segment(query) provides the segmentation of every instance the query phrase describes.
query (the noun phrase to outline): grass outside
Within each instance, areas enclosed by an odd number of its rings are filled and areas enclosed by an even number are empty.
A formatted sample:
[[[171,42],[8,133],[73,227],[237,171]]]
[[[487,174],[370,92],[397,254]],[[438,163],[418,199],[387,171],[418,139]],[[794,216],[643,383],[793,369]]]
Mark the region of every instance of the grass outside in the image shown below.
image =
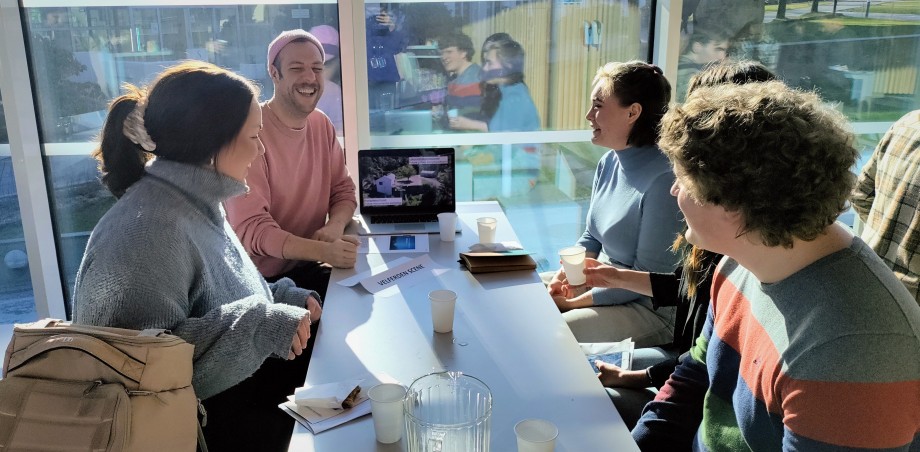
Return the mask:
[[[791,9],[802,8],[810,8],[812,3],[813,2],[807,1],[809,2],[790,2],[786,4],[787,11]],[[764,5],[767,12],[773,12],[773,13],[777,12],[779,5],[775,4]]]
[[[870,16],[873,14],[920,14],[920,0],[899,0],[870,5],[869,10]],[[861,7],[856,7],[837,11],[839,12],[845,11],[848,12],[865,12],[865,6]]]
[[[810,19],[814,22],[819,23],[830,23],[841,26],[878,27],[911,25],[915,26],[920,25],[920,22],[913,20],[902,20],[886,18],[874,18],[870,16],[869,18],[837,15],[836,16],[825,13],[819,13],[809,16],[802,16],[806,19]]]

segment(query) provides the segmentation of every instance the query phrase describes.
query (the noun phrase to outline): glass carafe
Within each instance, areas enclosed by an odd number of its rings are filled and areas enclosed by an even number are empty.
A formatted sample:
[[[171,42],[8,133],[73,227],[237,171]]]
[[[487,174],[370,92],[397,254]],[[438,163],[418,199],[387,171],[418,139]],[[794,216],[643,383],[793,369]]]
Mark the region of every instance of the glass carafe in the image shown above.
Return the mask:
[[[490,436],[490,421],[492,410],[492,396],[489,387],[478,379],[460,372],[440,372],[426,375],[417,379],[410,385],[404,404],[406,427],[406,444],[409,452],[489,452]]]

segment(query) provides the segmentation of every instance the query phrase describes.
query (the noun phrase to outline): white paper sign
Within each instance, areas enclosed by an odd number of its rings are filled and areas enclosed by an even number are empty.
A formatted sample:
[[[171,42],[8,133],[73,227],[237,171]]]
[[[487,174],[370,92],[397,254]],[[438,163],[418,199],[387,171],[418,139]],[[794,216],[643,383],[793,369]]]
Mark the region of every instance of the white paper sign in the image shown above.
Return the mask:
[[[396,285],[403,287],[408,287],[416,284],[420,281],[431,278],[437,275],[436,270],[447,270],[436,266],[436,265],[427,254],[400,265],[392,268],[382,273],[376,274],[364,279],[360,282],[368,291],[375,294],[383,290]]]
[[[338,284],[347,287],[351,287],[357,285],[362,280],[374,274],[381,273],[387,269],[410,261],[409,257],[400,257],[387,264],[377,266],[369,270],[351,276],[338,282]]]

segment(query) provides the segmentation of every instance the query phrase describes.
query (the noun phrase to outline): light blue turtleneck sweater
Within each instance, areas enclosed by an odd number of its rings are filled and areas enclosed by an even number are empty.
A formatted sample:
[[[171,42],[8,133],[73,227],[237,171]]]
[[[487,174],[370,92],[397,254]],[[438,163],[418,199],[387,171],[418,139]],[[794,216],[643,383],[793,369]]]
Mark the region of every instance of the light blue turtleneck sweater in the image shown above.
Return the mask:
[[[591,253],[604,253],[616,267],[661,273],[671,273],[676,267],[679,259],[669,248],[682,228],[682,217],[675,198],[669,193],[674,177],[669,161],[655,145],[615,151],[611,150],[600,159],[594,179],[592,195],[586,221],[586,230],[576,244],[583,246]],[[591,290],[594,305],[611,305],[640,300],[650,303],[647,298],[623,289],[595,289]]]
[[[287,358],[300,319],[308,312],[304,308],[309,290],[296,288],[288,278],[270,285],[262,278],[226,221],[221,201],[244,192],[244,185],[211,169],[164,160],[156,160],[147,167],[145,175],[128,190],[102,218],[92,232],[78,273],[74,292],[73,313],[75,323],[136,329],[165,328],[195,346],[193,384],[198,397],[205,399],[236,385],[255,372],[269,355]]]

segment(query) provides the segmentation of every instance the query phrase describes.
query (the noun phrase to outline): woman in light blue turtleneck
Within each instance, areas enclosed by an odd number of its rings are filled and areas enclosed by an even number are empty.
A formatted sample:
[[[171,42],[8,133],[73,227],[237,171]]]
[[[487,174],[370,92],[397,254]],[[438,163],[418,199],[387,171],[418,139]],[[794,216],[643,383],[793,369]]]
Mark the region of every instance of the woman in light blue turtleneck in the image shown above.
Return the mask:
[[[222,201],[246,192],[245,178],[252,161],[264,151],[258,135],[263,125],[255,86],[244,78],[210,64],[190,61],[164,70],[147,89],[132,88],[112,102],[96,157],[100,160],[104,183],[119,199],[94,228],[77,275],[73,303],[74,322],[133,329],[168,329],[194,346],[192,385],[209,412],[205,435],[215,451],[238,446],[250,451],[242,440],[257,438],[260,451],[286,446],[294,423],[276,407],[304,379],[307,355],[286,363],[292,367],[264,375],[263,362],[295,359],[307,348],[311,323],[321,316],[318,294],[295,287],[289,279],[266,284],[225,219]],[[279,394],[261,392],[269,387]],[[284,425],[287,431],[273,431]]]
[[[656,146],[659,123],[670,99],[670,86],[658,67],[637,61],[625,63],[609,63],[600,68],[595,77],[590,108],[586,116],[593,130],[592,143],[612,149],[600,159],[594,178],[591,200],[586,220],[587,228],[576,244],[586,247],[588,257],[602,256],[615,266],[628,269],[655,272],[673,272],[679,257],[669,248],[681,227],[681,216],[675,198],[669,194],[674,178],[669,162]],[[579,342],[610,342],[632,337],[638,347],[665,344],[673,339],[674,307],[654,309],[649,298],[621,289],[568,287],[564,270],[560,267],[547,288]]]

